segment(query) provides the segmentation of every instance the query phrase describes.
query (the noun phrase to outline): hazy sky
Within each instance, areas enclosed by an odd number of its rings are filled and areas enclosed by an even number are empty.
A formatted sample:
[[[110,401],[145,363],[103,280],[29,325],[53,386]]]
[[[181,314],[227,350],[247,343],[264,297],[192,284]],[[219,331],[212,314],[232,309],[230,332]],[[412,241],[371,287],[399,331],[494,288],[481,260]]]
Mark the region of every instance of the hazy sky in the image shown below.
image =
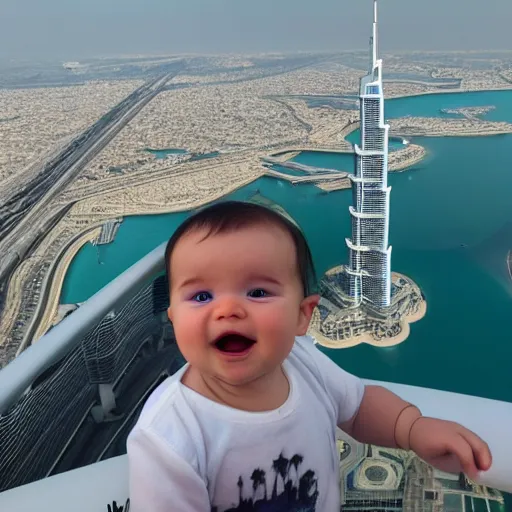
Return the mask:
[[[0,56],[5,57],[18,57],[76,58],[118,53],[235,52],[355,49],[366,47],[372,15],[372,0],[79,0],[0,0]],[[404,49],[446,50],[469,49],[512,49],[511,23],[512,19],[512,0],[380,0],[381,44],[382,51]]]

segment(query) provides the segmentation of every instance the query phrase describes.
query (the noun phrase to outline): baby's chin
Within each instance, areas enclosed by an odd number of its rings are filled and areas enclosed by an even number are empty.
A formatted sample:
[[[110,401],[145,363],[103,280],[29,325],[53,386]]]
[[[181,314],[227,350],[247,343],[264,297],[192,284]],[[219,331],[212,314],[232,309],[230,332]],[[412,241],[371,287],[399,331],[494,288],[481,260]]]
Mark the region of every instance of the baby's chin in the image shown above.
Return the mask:
[[[280,363],[276,365],[260,364],[254,361],[251,361],[246,364],[232,364],[222,365],[222,367],[219,371],[210,374],[211,378],[221,384],[235,388],[252,387],[260,381],[267,378],[275,372],[277,368],[281,367]]]

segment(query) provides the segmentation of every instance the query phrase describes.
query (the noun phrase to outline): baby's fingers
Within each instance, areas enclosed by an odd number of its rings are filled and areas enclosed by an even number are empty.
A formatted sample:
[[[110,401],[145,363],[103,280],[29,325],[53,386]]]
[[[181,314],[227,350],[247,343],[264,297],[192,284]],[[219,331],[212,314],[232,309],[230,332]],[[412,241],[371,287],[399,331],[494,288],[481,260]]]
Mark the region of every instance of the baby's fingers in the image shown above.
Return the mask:
[[[492,456],[489,448],[486,442],[482,440],[479,436],[472,432],[464,428],[463,427],[459,433],[466,441],[472,449],[477,468],[477,470],[482,471],[487,471],[490,467],[492,463]]]
[[[461,435],[455,435],[447,447],[446,448],[458,458],[463,471],[466,475],[473,479],[477,476],[478,472],[472,447],[470,443]]]

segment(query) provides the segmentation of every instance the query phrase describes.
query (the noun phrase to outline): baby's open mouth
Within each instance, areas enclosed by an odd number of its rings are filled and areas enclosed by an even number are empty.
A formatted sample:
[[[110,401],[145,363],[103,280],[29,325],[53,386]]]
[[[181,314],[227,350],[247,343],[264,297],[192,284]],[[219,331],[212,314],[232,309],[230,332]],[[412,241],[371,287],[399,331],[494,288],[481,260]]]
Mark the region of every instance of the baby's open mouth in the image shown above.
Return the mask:
[[[215,343],[216,348],[223,352],[230,353],[242,353],[249,349],[253,345],[255,344],[255,340],[246,337],[240,334],[227,334],[220,337]]]

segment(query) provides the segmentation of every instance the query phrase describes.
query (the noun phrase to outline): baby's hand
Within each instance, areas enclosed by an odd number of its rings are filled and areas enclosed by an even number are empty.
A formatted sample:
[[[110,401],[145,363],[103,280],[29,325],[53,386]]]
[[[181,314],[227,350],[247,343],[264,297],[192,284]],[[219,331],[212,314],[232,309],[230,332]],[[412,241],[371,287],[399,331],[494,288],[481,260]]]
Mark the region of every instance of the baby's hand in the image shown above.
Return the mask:
[[[456,423],[427,417],[420,417],[413,424],[409,434],[410,448],[422,459],[429,464],[445,472],[456,473],[464,472],[470,479],[475,479],[480,471],[486,471],[491,467],[492,457],[488,446],[482,439],[472,432]]]

